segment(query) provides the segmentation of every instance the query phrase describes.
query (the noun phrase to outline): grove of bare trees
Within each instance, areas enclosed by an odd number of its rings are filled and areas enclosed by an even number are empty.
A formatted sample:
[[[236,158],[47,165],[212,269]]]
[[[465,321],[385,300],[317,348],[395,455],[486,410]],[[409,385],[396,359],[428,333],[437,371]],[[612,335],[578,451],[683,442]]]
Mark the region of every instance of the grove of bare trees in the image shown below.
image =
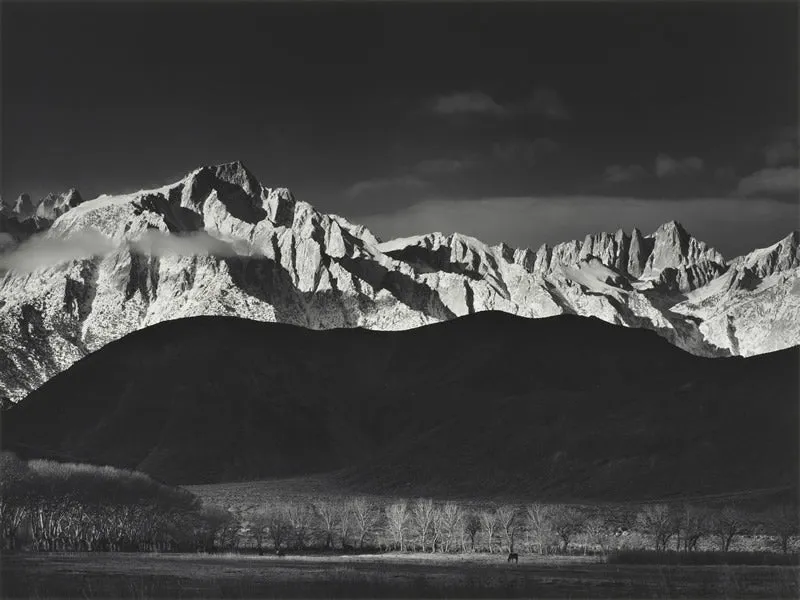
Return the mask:
[[[742,536],[760,536],[786,554],[794,549],[799,531],[796,505],[777,505],[762,512],[746,511],[732,504],[714,507],[685,503],[632,505],[508,504],[469,504],[429,499],[384,499],[372,497],[273,500],[242,508],[207,505],[187,490],[163,485],[140,473],[107,467],[34,460],[26,462],[7,452],[0,454],[0,533],[6,550],[61,551],[194,551],[308,552],[417,551],[432,553],[482,552],[516,552],[542,554],[586,552],[605,554],[620,549],[693,552],[701,548],[729,552]]]
[[[39,460],[24,462],[11,453],[3,452],[0,457],[0,524],[5,549],[16,549],[23,538],[30,549],[42,551],[160,551],[197,550],[212,551],[229,545],[238,529],[236,517],[230,511],[211,506],[204,506],[199,499],[188,491],[163,485],[140,473],[113,468]]]

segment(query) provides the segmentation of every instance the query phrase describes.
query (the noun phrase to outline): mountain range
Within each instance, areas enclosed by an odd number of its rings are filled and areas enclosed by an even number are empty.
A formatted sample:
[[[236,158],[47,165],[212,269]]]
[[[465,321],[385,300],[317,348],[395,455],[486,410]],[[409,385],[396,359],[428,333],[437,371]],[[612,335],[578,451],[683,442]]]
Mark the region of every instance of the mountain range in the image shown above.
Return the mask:
[[[2,445],[27,457],[42,456],[138,469],[166,482],[182,484],[216,483],[326,473],[345,487],[370,492],[413,495],[514,496],[569,499],[645,499],[797,487],[799,446],[798,347],[754,357],[706,358],[685,353],[650,331],[615,326],[597,319],[565,314],[536,320],[488,311],[406,331],[378,332],[356,328],[319,331],[277,323],[261,323],[230,317],[199,317],[167,321],[127,335],[84,358],[2,413]]]
[[[771,246],[730,260],[689,234],[678,222],[668,222],[647,235],[638,230],[601,233],[535,250],[489,245],[466,235],[435,233],[385,241],[339,215],[321,213],[283,188],[267,188],[240,162],[201,167],[173,184],[135,193],[84,200],[76,190],[49,196],[35,206],[26,195],[0,213],[3,252],[0,267],[0,398],[16,402],[80,359],[127,334],[167,320],[204,315],[235,316],[258,321],[285,323],[312,329],[349,328],[405,330],[483,311],[497,311],[530,318],[569,315],[593,316],[612,324],[651,330],[688,353],[704,357],[753,356],[800,344],[800,237],[796,231]]]

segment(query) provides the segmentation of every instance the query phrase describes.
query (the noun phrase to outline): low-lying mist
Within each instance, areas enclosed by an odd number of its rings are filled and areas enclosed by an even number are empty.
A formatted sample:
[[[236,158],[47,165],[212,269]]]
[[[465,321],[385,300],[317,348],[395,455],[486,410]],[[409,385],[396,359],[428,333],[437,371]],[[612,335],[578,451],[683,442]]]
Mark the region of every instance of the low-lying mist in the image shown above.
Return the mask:
[[[54,267],[70,261],[106,256],[126,246],[135,252],[156,257],[206,255],[222,257],[229,257],[252,254],[252,247],[245,242],[219,239],[204,231],[178,235],[155,230],[145,231],[133,238],[115,239],[110,238],[93,229],[89,229],[76,232],[64,237],[57,237],[49,233],[37,234],[0,254],[0,272],[15,271],[19,273],[29,273],[40,269]]]

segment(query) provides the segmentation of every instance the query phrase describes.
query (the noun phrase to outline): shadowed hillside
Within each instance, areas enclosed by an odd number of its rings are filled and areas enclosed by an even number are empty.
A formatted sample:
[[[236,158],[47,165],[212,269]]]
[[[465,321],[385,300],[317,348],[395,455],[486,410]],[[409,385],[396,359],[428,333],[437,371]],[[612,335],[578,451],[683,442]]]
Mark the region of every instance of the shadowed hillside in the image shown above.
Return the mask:
[[[685,353],[651,332],[613,326],[592,318],[564,316],[533,320],[488,312],[408,331],[376,332],[354,329],[315,331],[292,326],[218,317],[202,317],[165,322],[128,335],[79,361],[2,415],[3,447],[27,456],[50,456],[135,468],[172,483],[209,483],[338,471],[341,484],[370,491],[442,495],[525,494],[572,499],[643,499],[678,494],[711,494],[798,484],[798,348],[750,358],[706,359]]]

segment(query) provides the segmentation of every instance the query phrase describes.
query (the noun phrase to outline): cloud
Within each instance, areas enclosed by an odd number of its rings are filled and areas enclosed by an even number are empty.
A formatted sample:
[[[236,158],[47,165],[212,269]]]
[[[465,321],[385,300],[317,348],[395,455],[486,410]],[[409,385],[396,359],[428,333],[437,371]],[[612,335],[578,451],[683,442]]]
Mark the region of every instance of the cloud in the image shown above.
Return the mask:
[[[458,172],[464,170],[472,165],[472,160],[468,159],[455,159],[442,158],[438,159],[429,159],[421,161],[412,167],[412,171],[421,175],[428,175],[449,174]]]
[[[800,169],[797,167],[782,167],[778,168],[767,168],[754,173],[744,178],[740,181],[737,189],[739,193],[746,195],[770,193],[787,194],[797,194],[800,190]]]
[[[517,247],[536,248],[543,243],[553,244],[574,239],[582,239],[588,233],[604,231],[613,232],[621,227],[629,232],[635,225],[647,234],[665,222],[675,219],[681,222],[692,234],[716,247],[726,256],[735,256],[758,247],[768,246],[786,235],[798,218],[798,206],[764,198],[699,198],[680,201],[594,196],[568,196],[564,197],[506,197],[475,199],[455,198],[431,199],[389,214],[362,215],[354,218],[384,240],[437,231],[451,233],[456,231],[476,237],[491,244],[503,241]]]
[[[765,163],[768,167],[774,168],[787,165],[797,165],[798,161],[798,134],[796,128],[789,128],[783,132],[780,138],[764,146],[763,151]]]
[[[537,138],[533,140],[527,140],[518,138],[501,142],[497,142],[492,145],[491,152],[492,157],[503,162],[519,162],[531,166],[535,164],[544,156],[556,152],[562,148],[562,145],[548,138]]]
[[[40,268],[52,266],[73,260],[85,259],[108,254],[114,250],[115,244],[111,239],[93,230],[86,230],[65,238],[50,237],[43,234],[33,236],[9,252],[0,255],[0,271],[7,270],[14,270],[18,272],[30,272]]]
[[[400,176],[381,178],[376,178],[357,182],[349,187],[345,192],[348,197],[353,198],[369,193],[374,193],[380,191],[385,191],[390,189],[407,188],[421,188],[427,186],[428,182],[416,175],[412,174],[405,174]]]
[[[678,176],[685,176],[698,173],[704,171],[704,161],[698,157],[690,157],[682,159],[675,159],[665,154],[661,154],[657,156],[655,163],[655,173],[657,177],[662,178]]]
[[[437,114],[441,115],[482,114],[501,116],[507,114],[507,109],[495,101],[492,97],[485,93],[477,91],[471,91],[467,92],[459,92],[447,95],[437,96],[432,103],[432,111]]]
[[[169,256],[180,256],[209,255],[221,257],[228,257],[252,253],[249,244],[241,241],[226,241],[212,236],[204,231],[200,231],[185,235],[168,234],[154,230],[149,230],[128,243],[132,248],[141,253],[160,257]]]
[[[523,100],[511,102],[500,102],[487,93],[479,91],[462,91],[449,94],[436,96],[429,104],[431,112],[440,116],[481,115],[499,118],[506,118],[518,116],[534,115],[553,120],[566,120],[571,118],[570,114],[557,91],[549,87],[537,87]]]
[[[252,254],[252,248],[245,242],[239,241],[231,242],[216,238],[204,231],[183,235],[170,234],[155,230],[148,230],[134,238],[122,240],[114,240],[94,230],[80,230],[67,237],[54,237],[47,234],[38,234],[0,255],[0,271],[32,272],[38,269],[56,266],[70,261],[105,256],[125,245],[136,252],[159,257],[178,256],[209,255],[223,257]]]
[[[410,167],[406,167],[405,172],[391,177],[379,177],[357,182],[345,190],[345,195],[350,198],[355,198],[369,194],[379,192],[385,193],[399,190],[420,189],[428,187],[431,183],[428,178],[440,175],[447,175],[459,172],[472,167],[475,162],[475,158],[437,158],[423,160]]]
[[[605,181],[611,183],[623,183],[643,180],[653,175],[660,179],[679,177],[685,177],[698,174],[705,170],[705,164],[701,158],[694,156],[680,159],[676,159],[666,154],[662,153],[655,158],[653,172],[638,164],[622,165],[616,164],[606,168],[604,174]]]
[[[540,115],[552,120],[566,120],[570,118],[570,114],[567,110],[559,94],[554,89],[546,87],[541,87],[536,89],[526,103],[524,104],[522,112],[527,112]]]
[[[648,176],[646,169],[640,165],[636,164],[626,166],[620,165],[613,165],[606,168],[604,177],[606,181],[613,183],[621,183],[641,180]]]

